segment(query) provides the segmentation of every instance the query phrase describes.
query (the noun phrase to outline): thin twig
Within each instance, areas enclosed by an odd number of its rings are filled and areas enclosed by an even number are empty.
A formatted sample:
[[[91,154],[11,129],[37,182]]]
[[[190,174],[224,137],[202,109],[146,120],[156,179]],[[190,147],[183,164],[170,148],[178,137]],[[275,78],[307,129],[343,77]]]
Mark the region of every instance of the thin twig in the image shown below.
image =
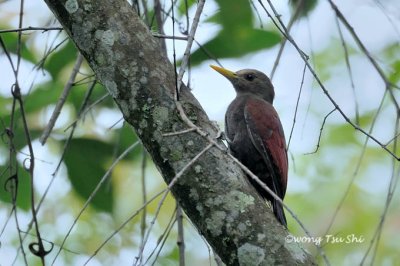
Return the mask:
[[[307,0],[302,0],[298,1],[294,14],[291,17],[288,23],[287,28],[288,32],[290,32],[292,27],[299,16],[301,11],[304,6],[304,2]],[[271,69],[270,79],[273,80],[274,75],[278,66],[286,44],[287,40],[286,38],[283,38],[281,42],[279,50],[273,66],[272,71]]]
[[[78,71],[79,74],[85,76],[81,79],[76,81],[71,85],[75,86],[88,84],[92,83],[93,79],[94,81],[96,77],[94,73],[89,74],[81,72],[82,71]]]
[[[53,266],[55,262],[64,246],[67,239],[71,233],[75,225],[92,200],[99,190],[102,185],[107,179],[110,175],[115,166],[141,142],[137,141],[126,149],[118,158],[114,160],[114,161],[100,180],[97,185],[93,191],[87,199],[84,205],[74,220],[64,238],[56,255],[53,260],[52,264]]]
[[[164,194],[162,198],[159,202],[158,206],[153,218],[147,231],[143,245],[142,244],[139,251],[139,255],[137,256],[134,264],[137,265],[138,261],[139,262],[141,266],[142,264],[144,247],[147,242],[148,239],[153,226],[161,208],[164,201],[168,193],[171,189],[185,172],[207,151],[215,144],[210,143],[209,145],[208,145],[194,157],[176,174],[168,185],[168,189]]]
[[[398,133],[384,145],[386,146],[386,147],[400,136],[400,133]]]
[[[171,4],[169,9],[167,10],[169,11],[161,10],[164,12],[164,16],[163,25],[167,20],[168,18],[172,18],[177,24],[178,22],[179,27],[181,27],[180,25],[181,23],[176,19],[174,15],[171,16],[170,14],[173,13],[173,12],[175,8],[174,8],[178,0],[171,0]],[[184,34],[187,35],[187,34],[188,33]]]
[[[389,90],[389,94],[391,97],[392,101],[395,106],[398,113],[400,112],[400,107],[391,88],[391,84],[387,78],[385,74],[371,54],[360,39],[350,24],[338,8],[333,2],[332,0],[328,0],[332,9],[333,9],[336,15],[346,28],[353,38],[361,50],[368,59],[377,72],[385,83],[386,85],[386,89]]]
[[[185,35],[187,35],[189,31],[190,23],[189,17],[189,13],[188,0],[184,0],[185,8],[185,12],[186,24]]]
[[[296,118],[297,116],[299,103],[302,92],[302,90],[304,83],[305,75],[306,65],[304,65],[300,87],[296,103],[294,114],[293,121],[291,129],[289,136],[289,138],[287,146],[287,150],[289,149],[293,132],[296,122]]]
[[[198,3],[196,11],[188,37],[188,41],[186,47],[181,63],[181,65],[177,79],[177,85],[178,91],[175,97],[176,101],[178,99],[178,95],[180,91],[180,89],[182,85],[182,79],[189,62],[191,48],[193,43],[194,38],[199,22],[200,18],[205,2],[205,0],[199,0]]]
[[[35,68],[40,69],[44,67],[45,62],[50,55],[62,45],[69,40],[68,37],[65,38],[56,45],[53,47],[52,47],[55,42],[56,42],[58,35],[62,34],[61,33],[60,31],[54,38],[52,43],[51,43],[49,48],[44,51],[44,54],[37,64],[36,63]],[[47,48],[47,44],[46,42],[46,46]]]
[[[36,256],[40,257],[41,261],[44,266],[45,262],[44,258],[51,250],[53,246],[52,246],[49,251],[45,250],[41,236],[37,219],[37,217],[34,194],[35,191],[34,186],[34,174],[35,160],[33,148],[30,134],[25,111],[24,105],[18,80],[19,69],[21,61],[22,35],[22,31],[18,32],[17,51],[17,62],[15,72],[15,83],[12,88],[13,104],[15,108],[15,102],[18,102],[20,109],[20,113],[22,120],[23,127],[26,143],[28,147],[29,153],[29,166],[26,170],[29,172],[30,180],[30,194],[31,211],[37,237],[37,242],[33,242],[29,244],[29,251]],[[24,7],[24,0],[20,0],[19,19],[19,23],[18,27],[22,28],[23,21]]]
[[[52,174],[53,178],[56,176],[59,170],[64,158],[67,148],[69,145],[70,141],[71,141],[75,131],[78,124],[79,119],[83,119],[82,118],[90,107],[94,105],[93,104],[87,108],[86,107],[92,94],[92,93],[97,82],[98,81],[94,80],[87,91],[81,106],[78,112],[76,120],[70,125],[69,124],[68,128],[72,128],[68,137],[64,145],[63,151],[61,155],[60,159],[53,173]],[[96,103],[98,102],[100,101],[96,101]]]
[[[334,112],[338,109],[335,108],[332,110],[324,117],[323,122],[321,126],[319,135],[316,147],[314,151],[304,154],[307,155],[313,154],[317,152],[320,146],[320,143],[322,135],[323,130],[328,117]]]
[[[177,74],[176,70],[177,68],[176,49],[175,39],[172,40],[173,50],[173,60],[174,72],[175,90],[174,99],[177,101],[179,101],[179,90]],[[175,35],[175,22],[174,5],[173,0],[171,0],[172,4],[171,6],[172,18],[172,33],[174,37]]]
[[[37,237],[37,242],[29,243],[29,250],[36,256],[40,257],[41,261],[44,266],[45,262],[44,258],[47,254],[51,252],[53,246],[47,251],[44,247],[39,228],[39,224],[37,219],[37,215],[35,203],[34,191],[34,178],[35,158],[31,138],[27,121],[25,109],[21,94],[21,92],[17,81],[14,85],[12,94],[19,104],[20,110],[24,131],[25,137],[29,152],[29,165],[26,170],[29,172],[30,178],[30,196],[32,217]]]
[[[47,186],[45,191],[42,196],[37,206],[37,212],[39,211],[47,195],[51,188],[60,167],[63,161],[66,152],[66,148],[69,144],[74,134],[77,124],[78,119],[71,125],[72,129],[66,141],[65,140],[64,148],[59,161],[57,165],[55,170],[52,175],[52,178]],[[92,92],[97,81],[93,81],[93,82],[89,87],[79,111],[77,117],[80,118],[88,102]],[[31,230],[34,220],[32,219],[28,226],[27,233]],[[25,240],[26,236],[26,234],[23,239],[23,241]],[[18,255],[19,249],[17,252],[17,257]]]
[[[0,36],[0,44],[9,62],[15,78],[16,81],[18,78],[17,72],[13,62],[11,58],[10,53],[9,53],[1,35]]]
[[[174,136],[184,134],[195,131],[197,130],[194,128],[189,128],[187,129],[175,132],[165,133],[161,136]]]
[[[157,38],[167,39],[180,40],[187,41],[188,39],[188,37],[186,36],[174,36],[162,34],[156,33],[152,33],[153,36]]]
[[[211,59],[215,61],[217,65],[218,64],[221,68],[222,66],[222,64],[221,63],[215,55],[213,55],[211,51],[210,51],[201,44],[195,39],[194,41],[199,48],[203,52]]]
[[[162,15],[162,9],[161,5],[160,0],[155,0],[154,3],[154,12],[157,23],[158,33],[161,35],[165,35],[164,28],[162,27],[164,27]],[[162,38],[158,41],[160,41],[161,47],[161,51],[166,57],[167,55],[167,49],[165,39]]]
[[[26,254],[23,244],[23,239],[21,233],[17,211],[17,204],[16,202],[18,190],[18,164],[16,158],[16,150],[13,141],[14,134],[13,132],[15,125],[15,119],[17,99],[14,95],[15,91],[12,86],[11,92],[13,96],[10,119],[10,125],[8,129],[6,129],[6,133],[9,139],[9,156],[10,160],[9,165],[9,177],[8,181],[11,187],[12,209],[11,214],[14,213],[14,218],[16,225],[18,234],[19,244],[19,249],[22,253],[25,265],[28,265]],[[15,77],[15,86],[18,86],[18,72],[14,65],[14,64],[2,38],[0,34],[0,44],[9,62]],[[18,251],[17,253],[14,262],[17,260]]]
[[[123,117],[120,118],[112,124],[112,125],[107,128],[107,130],[111,130],[112,129],[117,125],[122,122],[122,124],[124,120],[125,121]]]
[[[176,209],[175,209],[171,216],[170,220],[161,236],[158,239],[156,247],[153,250],[148,257],[148,258],[144,264],[145,265],[149,265],[148,263],[149,261],[156,251],[157,251],[157,252],[154,259],[152,264],[150,265],[155,265],[160,254],[167,240],[172,229],[176,222]]]
[[[31,26],[27,27],[14,29],[10,29],[0,30],[0,34],[3,33],[19,32],[28,31],[40,31],[47,32],[45,31],[56,30],[61,31],[64,29],[61,27],[36,27]]]
[[[384,6],[380,1],[381,0],[374,0],[375,3],[385,16],[388,21],[391,25],[396,33],[398,38],[400,39],[400,33],[399,29],[396,24],[393,20],[387,13],[388,12],[387,7]]]
[[[160,201],[159,202],[153,218],[149,226],[143,241],[142,242],[140,246],[139,252],[138,256],[135,257],[135,260],[134,265],[138,265],[136,264],[139,263],[139,265],[144,265],[142,264],[143,258],[143,254],[145,246],[147,242],[152,229],[159,214],[161,210],[161,208],[170,190],[168,189],[163,195]]]
[[[77,255],[78,255],[82,254],[80,252],[71,250],[72,249],[63,248],[64,251]],[[47,243],[51,245],[58,246],[59,246],[58,244],[44,238],[42,240]],[[38,237],[34,234],[30,233],[26,231],[21,230],[21,232],[28,236]]]
[[[42,145],[44,145],[51,132],[54,127],[63,106],[71,89],[77,75],[80,67],[83,61],[83,54],[79,53],[72,71],[68,81],[65,86],[61,95],[56,105],[52,115],[43,133],[40,138],[40,141]]]
[[[345,200],[348,195],[356,177],[361,167],[362,161],[364,157],[366,152],[367,146],[369,140],[368,136],[366,136],[362,149],[362,150],[355,168],[355,170],[352,176],[342,197],[333,214],[328,226],[323,235],[327,235],[334,222],[339,211],[344,203]],[[379,106],[375,115],[372,121],[371,126],[368,133],[371,134],[375,126],[378,116],[382,109],[383,108],[384,100],[387,94],[387,91],[385,91]]]
[[[134,213],[117,228],[110,236],[106,238],[106,239],[92,254],[86,261],[83,265],[87,265],[90,261],[91,259],[95,257],[100,250],[118,233],[133,219],[149,204],[153,201],[158,197],[167,191],[168,191],[168,188],[165,188],[165,189],[159,192],[149,199],[149,201],[144,204]]]
[[[356,124],[359,125],[360,121],[359,109],[358,104],[355,86],[350,62],[348,49],[339,23],[337,16],[335,19],[339,34],[342,44],[344,52],[345,57],[345,61],[347,69],[349,75],[350,83],[352,90],[355,103]]]
[[[80,119],[85,116],[88,112],[98,104],[100,103],[109,97],[110,97],[110,94],[108,93],[106,93],[98,99],[88,106],[85,105],[85,107],[81,112],[80,116],[75,119],[71,124],[67,126],[65,130],[67,130],[71,127],[75,125],[79,120]]]
[[[151,29],[151,22],[149,17],[149,13],[147,5],[147,1],[143,0],[141,0],[142,6],[143,8],[144,20],[147,26],[148,25]]]
[[[371,241],[371,242],[360,263],[360,265],[363,265],[372,247],[375,243],[374,253],[371,260],[371,264],[373,266],[376,255],[377,250],[382,232],[385,220],[386,220],[387,213],[391,202],[400,177],[400,166],[396,174],[396,165],[398,168],[398,165],[394,159],[392,162],[392,174],[389,185],[386,199],[384,208],[380,217],[380,219]],[[397,117],[395,126],[395,130],[394,134],[396,134],[400,119],[399,117]],[[392,149],[396,151],[397,145],[397,141],[396,139]]]
[[[77,125],[76,121],[72,126],[72,130],[71,130],[69,135],[65,142],[63,151],[60,158],[55,170],[52,175],[52,178],[49,183],[38,204],[37,208],[38,212],[47,195],[54,181],[60,167],[62,163],[66,152],[70,142],[71,141],[75,131]],[[94,87],[96,83],[95,79],[89,87],[85,95],[84,99],[80,108],[77,115],[78,119],[80,118],[83,111],[88,102],[93,91]]]
[[[21,59],[21,56],[22,40],[22,31],[18,32],[17,50],[17,60],[16,71],[18,77],[18,75]],[[21,0],[20,2],[19,19],[19,23],[18,27],[21,28],[22,28],[23,21],[24,5],[24,0]]]
[[[272,16],[265,7],[260,0],[259,1],[264,8],[264,9],[273,22],[280,31],[288,40],[294,47],[298,52],[301,57],[305,63],[325,95],[338,111],[346,122],[350,125],[356,130],[367,136],[380,146],[387,152],[397,160],[400,161],[400,157],[396,155],[393,151],[384,146],[384,144],[375,137],[369,134],[362,128],[352,122],[332,97],[323,83],[313,68],[308,61],[308,57],[299,47],[287,31],[286,27],[281,20],[279,15],[272,4],[271,0],[267,0],[273,11],[282,29],[281,29],[277,23],[272,17]],[[389,93],[392,94],[392,90],[389,90]]]
[[[142,199],[144,205],[147,201],[146,179],[145,173],[146,167],[146,151],[144,147],[141,148],[143,148],[142,153],[141,176],[142,190]],[[140,230],[141,232],[141,245],[143,245],[144,241],[145,234],[146,228],[147,208],[145,207],[144,206],[141,218]]]
[[[176,212],[177,227],[178,229],[177,244],[179,251],[179,266],[185,266],[185,246],[184,235],[183,216],[183,212],[181,207],[180,207],[178,202],[177,201]]]
[[[14,218],[18,234],[19,246],[19,250],[21,250],[23,258],[25,265],[28,265],[26,254],[23,244],[23,238],[21,234],[21,228],[19,222],[17,211],[18,211],[17,205],[18,183],[18,165],[16,157],[16,151],[13,139],[14,135],[13,131],[14,127],[14,123],[16,106],[17,99],[14,97],[12,102],[11,113],[10,126],[6,133],[9,139],[9,168],[9,177],[5,184],[5,190],[8,183],[9,185],[12,203],[12,209],[10,213],[10,217],[14,212]],[[4,46],[3,47],[5,52],[8,53]],[[16,255],[14,262],[16,261],[17,257]]]

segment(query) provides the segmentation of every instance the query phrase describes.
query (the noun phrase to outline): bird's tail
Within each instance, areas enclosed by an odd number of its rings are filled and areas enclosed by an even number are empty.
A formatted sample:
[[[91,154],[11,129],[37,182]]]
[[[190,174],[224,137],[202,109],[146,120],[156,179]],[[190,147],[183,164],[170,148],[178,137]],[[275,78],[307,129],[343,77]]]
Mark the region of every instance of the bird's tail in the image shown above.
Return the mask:
[[[283,207],[281,203],[274,199],[273,202],[273,208],[274,214],[279,222],[286,228],[287,228],[287,223]]]

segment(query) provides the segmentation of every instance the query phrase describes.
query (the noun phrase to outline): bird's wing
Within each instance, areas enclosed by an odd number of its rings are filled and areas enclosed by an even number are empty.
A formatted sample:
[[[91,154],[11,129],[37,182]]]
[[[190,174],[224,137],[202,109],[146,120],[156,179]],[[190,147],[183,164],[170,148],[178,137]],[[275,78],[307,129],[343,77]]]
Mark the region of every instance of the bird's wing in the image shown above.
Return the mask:
[[[282,126],[278,115],[273,106],[264,100],[253,98],[249,98],[246,103],[244,110],[244,115],[248,131],[253,144],[262,156],[272,176],[273,186],[274,191],[282,200],[285,194],[287,185],[288,163],[285,138]],[[277,168],[280,173],[275,173]],[[274,164],[277,167],[273,167]]]

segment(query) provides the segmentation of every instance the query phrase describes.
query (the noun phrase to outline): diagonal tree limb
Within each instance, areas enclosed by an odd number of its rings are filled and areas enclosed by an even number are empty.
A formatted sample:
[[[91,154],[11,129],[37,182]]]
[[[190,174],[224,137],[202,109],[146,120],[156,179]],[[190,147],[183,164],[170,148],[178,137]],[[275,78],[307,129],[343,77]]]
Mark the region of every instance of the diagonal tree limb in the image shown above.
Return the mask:
[[[179,106],[174,102],[175,82],[174,69],[166,57],[160,53],[160,45],[134,11],[125,0],[104,0],[100,6],[95,0],[45,0],[89,64],[102,84],[106,87],[121,110],[126,121],[132,125],[167,183],[189,163],[192,158],[210,144],[209,140],[194,130],[183,134],[163,136],[167,132],[177,132],[187,129],[187,124],[182,120],[177,106],[182,107],[193,123],[211,136],[216,135],[217,131],[212,124],[197,101],[185,86],[181,86]],[[193,223],[227,265],[278,265],[315,265],[314,259],[296,243],[288,243],[284,241],[288,233],[275,219],[272,212],[254,190],[247,182],[241,169],[226,153],[213,145],[210,149],[189,168],[171,189],[174,196]]]

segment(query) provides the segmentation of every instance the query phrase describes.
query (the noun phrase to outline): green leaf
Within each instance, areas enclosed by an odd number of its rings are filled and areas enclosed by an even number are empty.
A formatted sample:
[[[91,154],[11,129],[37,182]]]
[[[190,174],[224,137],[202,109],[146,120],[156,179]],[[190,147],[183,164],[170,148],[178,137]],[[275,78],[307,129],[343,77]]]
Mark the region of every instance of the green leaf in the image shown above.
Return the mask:
[[[39,110],[46,106],[51,104],[55,104],[60,97],[63,87],[61,83],[50,82],[39,86],[31,94],[27,95],[24,99],[24,105],[26,113],[31,113]]]
[[[343,61],[344,52],[342,43],[340,39],[332,39],[328,47],[323,50],[319,52],[314,54],[314,59],[315,69],[318,73],[319,77],[322,81],[326,81],[331,78],[333,73],[332,68],[336,67],[339,65],[344,64]],[[356,54],[356,50],[352,47],[350,43],[346,43],[347,48],[349,56]]]
[[[222,28],[218,35],[191,54],[191,63],[194,67],[202,62],[211,58],[225,58],[240,57],[250,53],[269,48],[279,43],[281,39],[277,33],[272,31],[262,30],[253,28],[253,20],[254,18],[250,2],[247,0],[238,0],[234,1],[226,0],[215,0],[219,7],[218,11],[205,21],[220,24]]]
[[[190,9],[196,2],[197,4],[197,0],[181,0],[178,5],[178,7],[177,12],[179,16],[185,15],[186,13],[186,9]]]
[[[392,82],[394,84],[398,83],[400,80],[400,60],[399,60],[397,61],[396,61],[391,64],[392,72],[390,73],[388,79],[389,77],[390,82]]]
[[[308,16],[311,11],[314,10],[317,5],[318,1],[316,0],[290,0],[290,5],[294,13],[296,11],[298,7],[300,8],[300,12],[298,18],[300,18]],[[300,4],[301,6],[298,5]]]
[[[359,140],[356,136],[356,131],[354,128],[347,124],[344,124],[340,125],[334,125],[329,128],[329,132],[327,129],[328,136],[327,140],[330,144],[331,145],[337,145],[337,146],[349,144],[353,145],[354,144],[359,144]]]
[[[232,31],[222,31],[213,39],[205,44],[199,49],[193,52],[190,59],[193,66],[199,64],[203,61],[210,59],[210,55],[216,58],[223,58],[240,57],[249,53],[259,51],[274,46],[280,42],[280,37],[276,32],[241,27],[241,28],[232,29]]]
[[[9,107],[11,106],[12,102],[11,98],[7,97],[0,96],[0,117],[2,117],[10,113],[10,109]]]
[[[394,41],[396,42],[390,43],[383,49],[382,54],[382,55],[385,59],[386,64],[390,65],[390,67],[387,75],[390,82],[394,84],[398,83],[400,80],[400,59],[399,61],[400,55],[400,48],[398,44],[398,42]]]
[[[218,0],[217,3],[221,9],[214,15],[212,20],[222,25],[225,30],[235,29],[235,28],[239,27],[252,28],[252,23],[253,17],[251,8],[249,0],[238,0],[234,1],[228,0]]]
[[[120,130],[119,128],[117,135],[118,134],[117,138],[119,139],[115,142],[119,142],[118,149],[118,154],[120,154],[123,152],[130,146],[137,141],[138,141],[138,139],[132,128],[128,123],[124,122],[123,126]],[[141,149],[136,148],[125,157],[125,159],[131,159],[133,160],[137,158],[141,155]]]
[[[45,69],[50,73],[52,77],[53,77],[55,81],[60,74],[61,74],[63,69],[71,63],[76,61],[77,49],[69,39],[67,43],[57,50],[51,54],[44,64]]]
[[[18,34],[14,32],[10,33],[6,33],[0,35],[9,53],[17,54],[18,38]],[[26,45],[27,41],[26,43],[27,36],[22,35],[21,42],[21,48],[20,46],[21,52],[21,56],[23,59],[33,63],[36,64],[36,59],[34,54]],[[0,28],[7,28],[9,27],[4,27],[0,26]]]
[[[12,143],[14,147],[17,151],[21,149],[27,145],[26,140],[25,131],[22,122],[21,114],[18,108],[14,117],[14,127],[12,131]],[[4,147],[4,148],[8,149],[9,143],[9,138],[5,132],[4,131],[3,125],[1,125],[0,147]],[[30,123],[28,122],[29,131],[31,140],[34,140],[39,137],[42,133],[42,131],[32,127]],[[9,127],[10,123],[10,115],[7,116],[3,118],[1,123],[5,122],[3,123],[6,125],[4,126]]]
[[[43,108],[50,104],[56,103],[61,94],[62,86],[61,84],[57,85],[52,82],[50,82],[45,84],[41,85],[28,95],[23,96],[24,109],[26,114],[31,114]],[[11,97],[5,98],[0,98],[0,104],[5,103],[0,108],[0,113],[5,124],[8,125],[10,122],[10,110],[12,105],[12,101],[13,101]],[[20,116],[20,112],[19,105],[17,102],[16,107],[16,115],[18,119]]]
[[[65,161],[68,171],[68,176],[75,191],[86,201],[92,193],[106,172],[113,153],[113,149],[112,145],[94,139],[80,138],[72,139],[65,156]],[[112,212],[113,208],[113,187],[109,176],[105,183],[104,182],[91,202],[92,206],[102,211]]]
[[[17,193],[16,206],[26,211],[30,209],[31,203],[30,204],[31,196],[31,185],[30,178],[31,178],[29,174],[22,166],[18,166],[18,175],[11,177],[7,175],[9,171],[5,171],[0,177],[0,200],[12,204],[12,192],[15,188],[15,184],[17,184]],[[3,173],[4,169],[2,166],[1,173]]]

